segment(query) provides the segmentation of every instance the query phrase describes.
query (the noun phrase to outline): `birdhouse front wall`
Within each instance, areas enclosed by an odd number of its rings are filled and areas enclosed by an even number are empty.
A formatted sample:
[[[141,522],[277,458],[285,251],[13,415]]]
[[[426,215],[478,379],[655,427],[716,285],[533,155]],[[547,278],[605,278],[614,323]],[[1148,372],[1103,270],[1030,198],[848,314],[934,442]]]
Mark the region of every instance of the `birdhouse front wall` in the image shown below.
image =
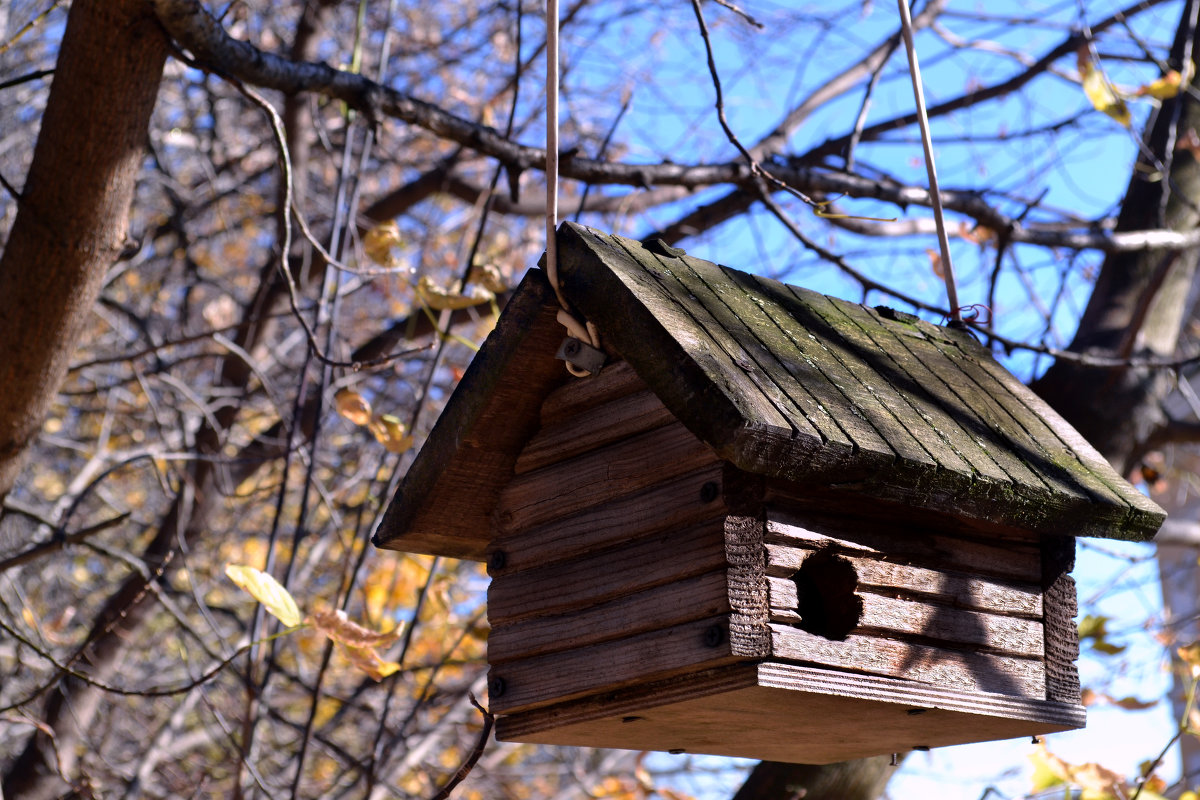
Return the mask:
[[[500,714],[526,710],[645,680],[726,663],[763,652],[766,642],[765,594],[759,587],[758,649],[751,653],[729,630],[733,612],[726,530],[728,512],[721,493],[722,464],[715,454],[673,418],[627,366],[615,364],[592,380],[569,384],[552,393],[543,405],[541,427],[518,457],[515,477],[502,492],[494,520],[497,533],[487,561],[492,579],[488,594],[490,687],[491,708]],[[761,544],[753,556],[761,563]]]

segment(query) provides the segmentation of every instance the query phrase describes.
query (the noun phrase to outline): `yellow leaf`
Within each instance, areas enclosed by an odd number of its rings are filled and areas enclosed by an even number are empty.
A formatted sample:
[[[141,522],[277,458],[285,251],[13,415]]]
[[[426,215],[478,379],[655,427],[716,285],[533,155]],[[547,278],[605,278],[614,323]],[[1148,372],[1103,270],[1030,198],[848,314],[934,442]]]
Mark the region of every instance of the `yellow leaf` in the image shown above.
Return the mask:
[[[1182,74],[1177,70],[1169,70],[1166,74],[1155,80],[1137,89],[1137,96],[1149,96],[1159,99],[1168,99],[1177,96],[1184,86],[1191,81],[1195,74],[1195,62],[1188,62],[1186,74]]]
[[[377,225],[366,232],[363,237],[363,250],[365,254],[372,262],[387,268],[398,268],[401,264],[400,258],[392,253],[392,249],[399,247],[403,244],[403,239],[398,225],[394,220]]]
[[[471,286],[468,294],[456,294],[436,284],[430,276],[421,276],[416,288],[416,295],[424,305],[433,310],[456,310],[471,307],[492,301],[495,297],[492,292],[481,286]]]
[[[386,647],[397,641],[401,633],[401,627],[387,633],[377,632],[350,621],[343,610],[316,612],[308,617],[308,621],[317,629],[335,641],[351,646],[360,647]]]
[[[371,414],[371,407],[369,402],[353,389],[344,388],[335,394],[335,405],[339,414],[356,425],[366,425],[370,422]]]
[[[394,673],[400,669],[400,665],[396,662],[385,661],[371,648],[350,646],[338,643],[343,652],[354,665],[378,681]]]
[[[414,438],[410,435],[406,435],[406,427],[403,422],[393,415],[382,414],[372,418],[368,424],[368,428],[375,437],[389,452],[398,454],[406,452],[414,445]]]
[[[1177,654],[1182,661],[1189,666],[1193,677],[1200,677],[1200,642],[1194,642],[1176,649]]]
[[[488,290],[497,294],[507,291],[508,287],[498,266],[491,264],[482,264],[473,268],[470,275],[469,282],[481,285]]]
[[[296,627],[301,623],[302,619],[296,603],[290,593],[270,575],[250,566],[243,565],[227,564],[225,571],[227,576],[236,584],[250,594],[287,627]]]
[[[1123,99],[1116,94],[1105,75],[1089,56],[1086,46],[1079,49],[1078,62],[1082,87],[1086,96],[1095,108],[1109,116],[1125,127],[1130,127],[1132,120],[1128,107]]]

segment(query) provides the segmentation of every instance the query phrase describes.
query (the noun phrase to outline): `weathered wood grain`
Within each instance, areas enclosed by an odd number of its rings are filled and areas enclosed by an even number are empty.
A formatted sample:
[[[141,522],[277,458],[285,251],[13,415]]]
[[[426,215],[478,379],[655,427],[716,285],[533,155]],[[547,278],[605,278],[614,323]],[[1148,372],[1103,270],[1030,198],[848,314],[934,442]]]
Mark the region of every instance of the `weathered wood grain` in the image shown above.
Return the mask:
[[[1045,699],[1045,671],[1041,660],[948,649],[856,634],[849,635],[844,641],[833,641],[787,625],[771,624],[773,659],[835,668],[850,671],[898,678],[965,691],[990,692],[1032,699]]]
[[[621,545],[598,551],[592,551],[571,560],[553,563],[517,572],[503,572],[493,578],[488,591],[488,617],[494,626],[511,623],[526,617],[585,607],[723,567],[726,561],[723,526],[717,521],[640,537]]]
[[[827,763],[928,747],[1040,734],[1082,727],[1086,712],[1078,705],[971,692],[901,680],[774,662],[717,668],[500,718],[496,735],[503,740],[649,750],[680,750],[687,753],[712,753],[784,762]]]
[[[386,511],[373,542],[379,547],[478,560],[483,559],[491,536],[490,519],[501,490],[510,478],[518,452],[536,429],[539,408],[546,395],[567,378],[562,364],[553,357],[563,332],[555,319],[557,305],[548,283],[540,270],[530,270],[511,298],[499,321],[464,375]]]
[[[694,471],[717,461],[711,449],[677,423],[649,431],[561,462],[515,476],[501,492],[495,518],[497,531],[510,532],[536,526],[624,496],[641,492],[666,479]]]
[[[809,548],[832,545],[842,552],[891,561],[1014,580],[1036,585],[1042,579],[1041,552],[1038,540],[991,540],[952,535],[931,526],[914,525],[898,519],[882,520],[824,513],[793,511],[773,505],[769,507],[766,539],[769,543]]]
[[[763,547],[764,524],[761,518],[754,516],[729,515],[724,521],[724,537],[727,572],[728,595],[731,611],[729,619],[734,654],[746,658],[764,657],[770,654],[769,613],[769,602],[765,570],[765,555]]]
[[[863,606],[863,613],[856,634],[888,638],[905,638],[930,644],[938,642],[970,646],[980,651],[1036,658],[1044,655],[1044,631],[1041,621],[960,609],[926,602],[894,598],[864,591],[859,593]],[[768,578],[772,622],[794,625],[801,621],[797,608],[797,589],[794,581],[781,578]]]
[[[493,713],[507,714],[598,692],[610,692],[640,681],[647,681],[730,663],[741,658],[731,653],[730,635],[725,617],[719,616],[565,652],[518,660],[492,666],[489,672],[490,709]],[[503,693],[495,693],[498,679],[503,687]]]
[[[525,446],[515,464],[515,473],[519,475],[554,464],[635,435],[675,422],[675,418],[652,392],[644,390],[609,401],[542,427]]]
[[[503,553],[503,568],[493,567],[489,557],[489,570],[496,574],[569,559],[645,535],[660,533],[672,527],[690,527],[708,519],[717,519],[723,508],[719,491],[723,470],[718,462],[674,478],[667,479],[639,493],[605,501],[568,516],[552,519],[544,524],[499,535],[493,541],[488,553]]]
[[[564,650],[574,649],[727,613],[731,610],[724,570],[717,570],[639,592],[632,592],[601,603],[570,608],[561,613],[524,618],[514,622],[493,624],[488,639],[488,664],[499,664],[518,658],[526,658]]]
[[[551,425],[645,388],[645,384],[631,365],[625,361],[612,361],[605,365],[599,375],[568,381],[551,392],[543,402],[540,411],[541,423],[543,427]]]
[[[1075,540],[1071,537],[1049,537],[1043,552],[1043,585],[1045,589],[1045,641],[1047,684],[1047,700],[1076,703],[1080,702],[1081,686],[1076,662],[1079,656],[1079,637],[1075,618],[1078,612],[1075,582],[1069,574],[1074,565],[1075,553]]]
[[[956,572],[915,567],[848,555],[846,559],[855,569],[860,587],[892,592],[899,596],[933,599],[957,607],[1040,619],[1043,613],[1042,595],[1039,587]],[[767,544],[767,574],[772,577],[789,578],[801,565],[809,551],[801,548]]]

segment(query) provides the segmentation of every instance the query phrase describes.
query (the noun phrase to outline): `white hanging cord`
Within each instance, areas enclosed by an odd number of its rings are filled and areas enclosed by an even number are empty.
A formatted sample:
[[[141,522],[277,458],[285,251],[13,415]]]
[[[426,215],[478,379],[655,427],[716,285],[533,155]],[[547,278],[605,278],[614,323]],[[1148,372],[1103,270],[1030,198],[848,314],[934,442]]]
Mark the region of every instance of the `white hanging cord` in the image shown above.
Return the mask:
[[[570,311],[570,306],[562,294],[558,276],[556,232],[558,225],[559,138],[558,117],[559,83],[559,0],[546,0],[546,185],[545,211],[546,223],[546,269],[549,280],[561,307],[557,315],[557,321],[566,328],[571,336],[596,348],[600,347],[599,332],[592,323],[579,321]],[[587,377],[592,374],[567,360],[566,368],[575,377]]]
[[[546,226],[546,266],[551,285],[561,305],[566,309],[567,305],[561,293],[557,271],[556,231],[558,222],[559,134],[558,121],[559,79],[559,0],[547,0],[546,7],[546,190],[545,206]]]
[[[906,48],[922,140],[938,239],[940,248],[942,268],[950,310],[950,322],[954,325],[962,325],[961,313],[955,281],[938,182],[936,173],[932,143],[917,55],[913,41],[912,22],[907,0],[897,0],[901,19],[902,34]]]

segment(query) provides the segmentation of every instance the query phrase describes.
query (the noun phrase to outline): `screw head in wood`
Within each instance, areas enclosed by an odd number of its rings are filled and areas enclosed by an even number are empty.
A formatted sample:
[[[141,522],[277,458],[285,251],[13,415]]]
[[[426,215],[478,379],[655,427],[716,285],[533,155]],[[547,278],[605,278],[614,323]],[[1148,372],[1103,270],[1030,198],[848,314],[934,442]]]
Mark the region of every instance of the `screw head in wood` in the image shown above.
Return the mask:
[[[488,560],[488,567],[489,571],[493,572],[501,570],[507,565],[507,554],[502,550],[496,550],[491,553]]]
[[[504,679],[500,677],[492,677],[488,683],[489,693],[491,697],[501,697],[505,692],[507,687]]]
[[[700,490],[700,500],[704,503],[710,503],[717,499],[720,489],[716,482],[710,481],[703,484]]]
[[[724,641],[724,633],[720,625],[714,624],[706,628],[704,632],[704,645],[710,647],[717,647]]]

